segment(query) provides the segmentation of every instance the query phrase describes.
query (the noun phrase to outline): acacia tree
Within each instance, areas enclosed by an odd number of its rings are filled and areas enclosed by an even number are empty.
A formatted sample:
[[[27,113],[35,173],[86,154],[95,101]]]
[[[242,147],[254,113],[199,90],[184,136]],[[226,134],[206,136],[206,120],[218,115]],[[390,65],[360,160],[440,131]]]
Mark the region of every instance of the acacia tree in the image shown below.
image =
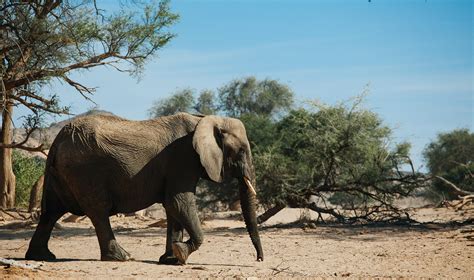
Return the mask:
[[[218,109],[217,106],[214,101],[214,92],[211,90],[202,90],[194,106],[194,109],[198,112],[205,115],[211,115],[216,113]]]
[[[400,143],[389,149],[391,130],[385,126],[376,114],[361,107],[362,98],[357,98],[353,104],[348,105],[343,103],[333,106],[314,103],[311,110],[301,109],[294,110],[278,122],[273,136],[275,142],[255,156],[259,200],[268,211],[259,217],[259,221],[263,222],[285,207],[305,207],[316,211],[321,219],[325,213],[341,222],[376,221],[404,218],[405,213],[392,202],[397,198],[407,196],[424,184],[424,178],[414,169],[408,156],[410,144]]]
[[[192,89],[187,88],[182,90],[178,90],[169,97],[155,101],[151,107],[148,112],[150,117],[153,118],[170,115],[180,112],[185,112],[190,111],[194,103],[194,93]]]
[[[436,139],[431,142],[425,149],[423,153],[428,168],[434,179],[432,183],[432,191],[443,198],[452,199],[469,194],[473,195],[474,189],[474,134],[467,129],[458,129],[450,132],[438,134]],[[458,188],[466,192],[463,194]]]
[[[152,106],[148,111],[150,117],[153,118],[170,115],[180,112],[187,112],[208,115],[216,113],[217,109],[216,105],[214,103],[214,93],[210,90],[205,90],[201,91],[196,101],[195,98],[195,90],[189,88],[185,88],[174,92],[171,96],[155,101]]]
[[[227,116],[239,118],[247,114],[272,117],[289,109],[293,104],[293,93],[289,87],[275,80],[270,79],[258,80],[255,77],[251,76],[241,79],[237,79],[232,81],[221,87],[218,91],[220,102],[220,108]]]
[[[2,118],[2,125],[0,135],[0,208],[14,207],[15,177],[12,171],[11,157],[13,148],[38,151],[43,149],[42,145],[35,147],[29,147],[25,145],[30,135],[38,126],[44,113],[65,114],[69,112],[68,107],[60,107],[57,95],[44,93],[44,86],[58,80],[72,87],[88,100],[95,89],[76,80],[71,74],[80,70],[91,69],[100,66],[108,66],[117,70],[127,72],[135,76],[140,74],[145,62],[170,41],[175,35],[169,32],[169,28],[177,21],[178,16],[170,11],[169,1],[154,1],[143,5],[136,1],[121,4],[114,13],[101,10],[98,2],[94,0],[65,0],[19,1],[0,1],[0,107]],[[18,143],[12,143],[12,127],[13,111],[16,106],[25,106],[32,112],[26,119],[26,138]]]

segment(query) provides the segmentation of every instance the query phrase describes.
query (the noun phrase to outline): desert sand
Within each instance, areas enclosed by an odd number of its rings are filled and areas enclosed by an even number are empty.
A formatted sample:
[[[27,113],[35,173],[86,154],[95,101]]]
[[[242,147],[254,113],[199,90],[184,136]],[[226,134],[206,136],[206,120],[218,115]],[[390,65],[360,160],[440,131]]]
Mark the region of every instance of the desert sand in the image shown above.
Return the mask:
[[[159,226],[150,226],[160,218],[112,217],[112,223],[118,241],[136,260],[127,262],[101,262],[98,244],[93,227],[87,218],[75,223],[60,222],[62,229],[55,229],[49,244],[52,252],[56,254],[58,260],[53,262],[36,262],[23,260],[29,241],[34,231],[34,224],[28,225],[19,217],[15,219],[15,214],[3,215],[0,221],[0,257],[14,260],[18,263],[40,265],[39,269],[27,269],[10,266],[0,266],[0,279],[117,279],[223,277],[250,278],[287,278],[291,277],[324,278],[442,278],[474,279],[474,226],[472,222],[462,225],[445,222],[450,221],[464,221],[474,217],[474,206],[469,208],[460,211],[444,208],[423,208],[415,211],[414,218],[422,222],[433,221],[437,223],[406,226],[375,226],[317,225],[307,221],[312,213],[299,209],[285,209],[262,225],[260,232],[265,254],[264,262],[256,262],[256,256],[244,226],[237,213],[219,213],[204,222],[205,240],[201,248],[190,256],[186,265],[171,266],[158,264],[158,258],[164,252],[166,229]],[[301,216],[305,217],[306,222],[301,220]],[[284,225],[293,222],[292,226]]]

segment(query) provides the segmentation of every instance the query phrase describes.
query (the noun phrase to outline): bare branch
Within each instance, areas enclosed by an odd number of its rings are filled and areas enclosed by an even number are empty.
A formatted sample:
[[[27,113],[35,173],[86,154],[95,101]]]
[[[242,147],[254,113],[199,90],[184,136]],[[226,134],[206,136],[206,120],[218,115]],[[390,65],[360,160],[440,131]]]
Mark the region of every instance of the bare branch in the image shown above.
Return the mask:
[[[453,191],[456,195],[464,196],[469,195],[474,195],[474,192],[471,192],[463,190],[458,187],[453,183],[446,179],[440,176],[434,176],[434,178],[436,178],[440,180],[445,183],[445,185],[449,186]]]
[[[62,68],[56,69],[43,69],[25,72],[21,78],[9,81],[5,81],[5,88],[8,90],[24,85],[31,83],[31,81],[42,79],[48,77],[59,77],[72,70],[79,69],[86,69],[103,65],[106,65],[117,61],[108,62],[103,61],[113,56],[113,53],[103,53],[105,54],[98,55],[82,61]]]
[[[259,224],[263,223],[273,216],[275,215],[286,207],[287,206],[283,204],[279,204],[269,209],[262,214],[258,216],[257,221]]]
[[[95,90],[95,88],[89,88],[79,83],[72,80],[66,76],[61,77],[70,85],[74,87],[85,99],[97,105],[93,100],[86,95],[87,94],[93,94],[93,93]]]
[[[329,214],[335,217],[338,221],[342,222],[345,221],[345,217],[342,215],[338,213],[333,209],[329,208],[322,208],[317,206],[315,202],[308,204],[306,207],[318,213],[322,213]]]
[[[24,139],[20,142],[16,143],[14,142],[10,144],[6,144],[0,143],[0,148],[9,148],[20,149],[32,152],[41,152],[46,155],[44,146],[45,145],[41,144],[35,147],[24,146],[28,141],[31,135],[37,128],[38,127],[34,127],[28,130],[27,129],[27,134]]]
[[[37,113],[39,109],[40,110],[56,114],[69,114],[69,113],[67,109],[60,109],[58,110],[49,106],[48,105],[48,104],[43,105],[41,104],[29,102],[25,100],[20,97],[12,95],[10,98],[20,103],[29,109],[34,113]]]

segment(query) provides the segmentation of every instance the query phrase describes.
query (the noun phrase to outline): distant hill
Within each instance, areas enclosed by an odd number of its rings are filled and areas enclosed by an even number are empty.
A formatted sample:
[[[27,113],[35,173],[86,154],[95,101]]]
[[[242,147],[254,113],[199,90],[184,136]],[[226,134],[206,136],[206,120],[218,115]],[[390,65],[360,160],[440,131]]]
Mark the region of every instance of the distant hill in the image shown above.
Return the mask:
[[[45,128],[39,129],[33,132],[30,138],[26,144],[31,147],[38,146],[41,142],[48,147],[52,143],[56,136],[59,132],[65,125],[78,118],[89,115],[110,115],[114,116],[114,114],[110,112],[102,110],[93,109],[83,113],[74,116],[70,118],[56,123],[52,123],[49,127]],[[25,128],[16,128],[13,132],[13,141],[18,142],[22,141],[26,137]],[[46,156],[41,153],[36,152],[32,153],[27,152],[23,150],[23,153],[33,156],[38,156],[43,158]]]

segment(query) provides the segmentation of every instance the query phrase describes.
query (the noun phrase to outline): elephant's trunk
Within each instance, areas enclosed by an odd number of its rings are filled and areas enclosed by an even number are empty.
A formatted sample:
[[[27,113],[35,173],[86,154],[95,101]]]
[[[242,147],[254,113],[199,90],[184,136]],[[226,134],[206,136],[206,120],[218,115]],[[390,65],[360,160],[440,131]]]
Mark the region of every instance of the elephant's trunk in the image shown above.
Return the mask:
[[[256,205],[256,198],[255,191],[252,186],[255,186],[255,174],[253,170],[250,174],[245,174],[243,178],[240,181],[240,187],[239,189],[242,212],[248,233],[255,248],[257,253],[257,261],[263,261],[263,252],[259,235],[257,226]]]

